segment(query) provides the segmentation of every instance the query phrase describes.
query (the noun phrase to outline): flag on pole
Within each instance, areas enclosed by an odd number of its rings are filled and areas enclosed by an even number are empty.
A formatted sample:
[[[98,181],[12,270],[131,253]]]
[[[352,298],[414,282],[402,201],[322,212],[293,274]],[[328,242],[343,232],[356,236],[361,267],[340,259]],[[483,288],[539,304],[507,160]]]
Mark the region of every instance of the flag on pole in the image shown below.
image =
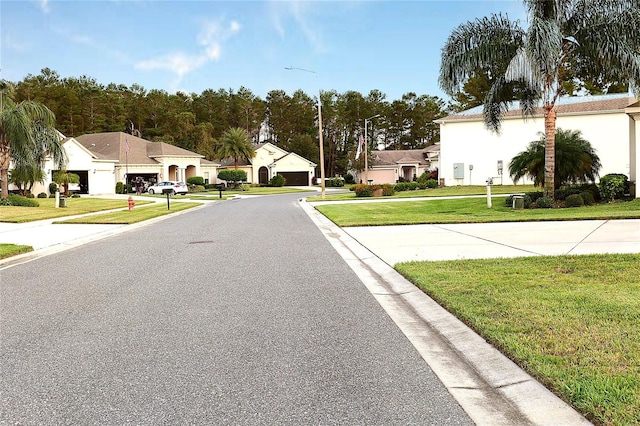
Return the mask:
[[[358,160],[361,154],[364,143],[364,140],[362,135],[360,135],[359,141],[356,154],[355,159]]]
[[[129,142],[128,144],[128,139],[126,136],[125,141],[125,147],[126,153],[129,153],[130,149]]]

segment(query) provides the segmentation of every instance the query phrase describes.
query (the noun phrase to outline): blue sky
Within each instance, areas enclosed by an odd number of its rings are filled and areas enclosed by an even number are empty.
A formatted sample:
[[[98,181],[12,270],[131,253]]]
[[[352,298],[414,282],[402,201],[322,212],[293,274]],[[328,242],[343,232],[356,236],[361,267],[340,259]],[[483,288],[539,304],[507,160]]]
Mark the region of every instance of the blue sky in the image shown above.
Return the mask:
[[[525,20],[521,1],[240,1],[162,1],[140,0],[76,1],[54,0],[0,0],[1,47],[0,56],[1,78],[15,82],[46,67],[58,72],[61,77],[93,76],[100,84],[114,83],[129,86],[136,83],[148,90],[159,89],[199,94],[206,89],[237,89],[243,86],[264,99],[270,90],[281,89],[290,94],[299,88],[314,96],[319,90],[358,91],[365,95],[375,88],[387,94],[387,100],[399,99],[407,92],[437,96],[448,101],[437,84],[441,49],[451,31],[461,23],[494,13],[506,13],[510,18]],[[289,66],[314,71],[310,72],[284,70]]]

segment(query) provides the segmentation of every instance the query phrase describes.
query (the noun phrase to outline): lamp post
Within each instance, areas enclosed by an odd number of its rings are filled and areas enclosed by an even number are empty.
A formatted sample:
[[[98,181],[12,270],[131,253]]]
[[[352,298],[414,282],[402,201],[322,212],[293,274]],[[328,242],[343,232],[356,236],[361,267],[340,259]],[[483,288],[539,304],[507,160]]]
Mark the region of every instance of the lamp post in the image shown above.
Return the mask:
[[[324,163],[323,140],[322,120],[321,105],[321,92],[318,87],[318,102],[317,106],[318,110],[318,117],[319,139],[319,148],[321,179],[321,198],[325,199],[326,194],[325,187],[325,176]],[[312,73],[317,75],[315,71],[294,67],[285,67],[286,70],[297,70]]]
[[[378,114],[374,115],[374,116],[367,118],[364,120],[365,124],[364,150],[365,158],[365,182],[369,183],[368,182],[368,178],[367,180],[368,174],[368,122],[373,119],[381,116]]]

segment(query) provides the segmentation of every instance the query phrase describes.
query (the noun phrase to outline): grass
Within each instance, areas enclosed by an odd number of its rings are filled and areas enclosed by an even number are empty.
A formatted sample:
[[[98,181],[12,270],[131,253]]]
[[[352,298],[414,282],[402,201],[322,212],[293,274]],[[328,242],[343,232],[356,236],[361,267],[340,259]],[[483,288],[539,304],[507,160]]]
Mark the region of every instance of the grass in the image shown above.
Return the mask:
[[[394,195],[386,198],[414,198],[431,197],[481,195],[486,194],[486,186],[452,186],[439,188],[419,190],[414,190],[398,192]],[[307,198],[308,202],[329,201],[360,200],[366,201],[371,200],[379,200],[379,198],[357,198],[354,192],[345,187],[346,192],[342,192],[334,194],[326,194],[325,200],[322,200],[321,196],[312,196]],[[532,185],[496,185],[491,187],[492,194],[504,194],[523,193],[538,190]]]
[[[0,259],[2,259],[32,251],[34,250],[31,246],[0,243]]]
[[[127,209],[118,211],[75,218],[53,223],[72,224],[131,224],[147,220],[198,206],[198,203],[193,203],[177,202],[175,203],[170,203],[170,210],[168,210],[165,203],[160,203],[145,207],[135,208],[131,211]]]
[[[640,424],[640,281],[638,277],[639,254],[614,254],[604,255],[543,257],[435,262],[412,262],[396,264],[396,269],[451,312],[474,329],[522,367],[596,424],[611,425]]]
[[[55,199],[51,198],[41,199],[37,199],[40,205],[39,207],[0,206],[0,222],[20,223],[82,214],[100,211],[128,207],[127,200],[121,200],[94,198],[82,198],[67,198],[67,207],[63,208],[55,208]],[[136,205],[147,204],[152,201],[136,201]]]
[[[447,223],[479,223],[502,222],[563,220],[617,219],[640,218],[640,199],[628,202],[620,202],[575,208],[537,209],[515,210],[505,206],[504,197],[494,197],[492,201],[493,208],[487,208],[486,198],[469,198],[396,202],[337,204],[316,205],[319,211],[340,226],[360,226]]]

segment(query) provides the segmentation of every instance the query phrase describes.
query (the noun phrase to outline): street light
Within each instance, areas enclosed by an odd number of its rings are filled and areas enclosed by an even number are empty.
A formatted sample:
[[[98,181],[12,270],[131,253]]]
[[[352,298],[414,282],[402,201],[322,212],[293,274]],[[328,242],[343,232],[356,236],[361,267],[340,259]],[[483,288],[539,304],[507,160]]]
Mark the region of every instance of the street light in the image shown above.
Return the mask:
[[[319,139],[320,170],[321,172],[321,198],[325,200],[325,176],[324,163],[323,140],[322,120],[321,105],[321,92],[318,87],[318,117]],[[291,67],[285,67],[286,70],[297,70],[312,73],[317,75],[316,72],[310,70],[289,66]]]
[[[369,121],[375,118],[380,117],[380,114],[377,114],[364,120],[365,124],[365,135],[364,139],[365,151],[364,149],[365,157],[365,182],[369,183],[368,182],[368,178],[367,180],[368,174],[368,141],[367,143],[368,136],[368,132],[367,128],[368,124]]]

